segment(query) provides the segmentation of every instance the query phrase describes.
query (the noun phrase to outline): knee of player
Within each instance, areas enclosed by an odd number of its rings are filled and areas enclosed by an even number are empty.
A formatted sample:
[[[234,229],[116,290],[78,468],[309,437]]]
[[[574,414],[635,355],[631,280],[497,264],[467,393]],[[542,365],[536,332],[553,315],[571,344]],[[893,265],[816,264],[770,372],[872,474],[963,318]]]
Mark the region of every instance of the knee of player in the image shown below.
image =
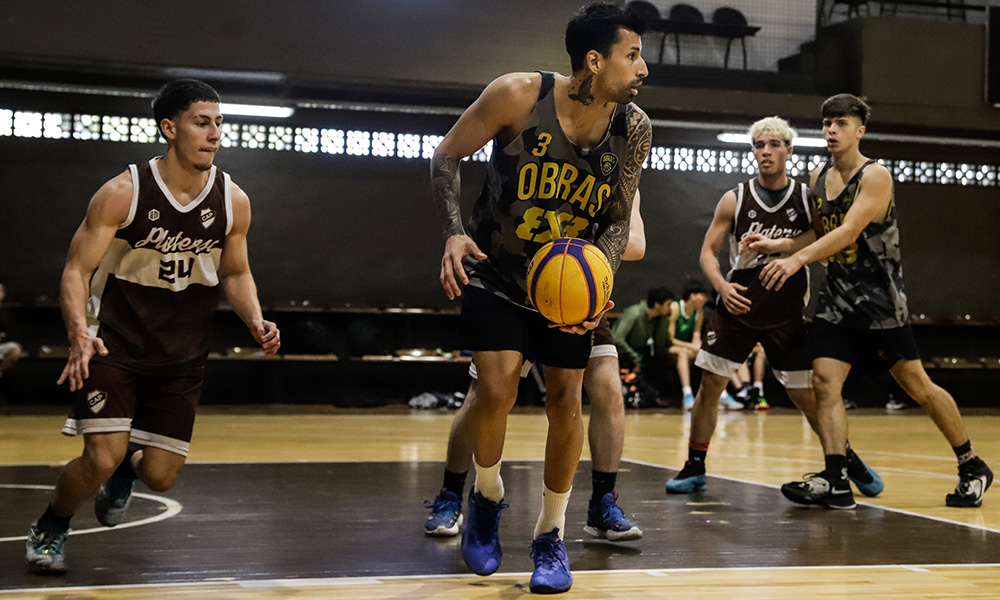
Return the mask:
[[[624,412],[624,401],[620,381],[602,381],[596,382],[586,387],[591,412],[605,414],[619,412]]]
[[[118,453],[110,449],[104,448],[86,448],[81,458],[82,461],[87,468],[91,476],[96,480],[104,481],[113,473],[124,458],[124,452]]]
[[[168,491],[174,486],[179,476],[179,471],[165,471],[161,472],[144,470],[142,474],[142,481],[152,492],[162,493]]]
[[[557,419],[561,421],[573,419],[582,419],[582,399],[579,394],[574,394],[569,392],[563,393],[556,392],[550,388],[546,395],[545,406],[546,414],[549,420]]]
[[[814,370],[812,377],[812,387],[817,394],[822,394],[831,391],[831,388],[834,387],[837,382],[831,377],[829,375],[818,370]]]
[[[516,401],[517,393],[516,388],[512,389],[499,389],[487,390],[481,385],[476,395],[470,402],[467,399],[469,415],[476,415],[472,418],[491,418],[505,415],[509,413]]]

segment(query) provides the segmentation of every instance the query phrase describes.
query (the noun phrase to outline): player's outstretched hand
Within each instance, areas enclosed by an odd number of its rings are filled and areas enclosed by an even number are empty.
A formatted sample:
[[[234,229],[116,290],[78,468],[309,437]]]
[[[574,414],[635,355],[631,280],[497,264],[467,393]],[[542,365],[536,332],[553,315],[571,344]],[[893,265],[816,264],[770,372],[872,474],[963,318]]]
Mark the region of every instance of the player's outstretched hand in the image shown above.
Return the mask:
[[[596,328],[605,314],[615,306],[614,302],[609,300],[604,309],[594,316],[593,319],[585,321],[577,325],[568,325],[550,324],[549,327],[552,328],[558,327],[562,332],[584,335]]]
[[[67,363],[57,381],[58,386],[68,381],[71,393],[83,388],[83,381],[89,377],[89,360],[96,354],[105,356],[109,353],[101,339],[88,333],[78,337],[71,345]]]
[[[787,258],[775,260],[764,266],[760,273],[759,278],[764,285],[765,289],[772,290],[780,290],[783,284],[801,268],[803,265],[794,255]]]
[[[747,287],[736,283],[728,282],[720,293],[725,307],[731,314],[740,315],[749,312],[752,302],[740,293],[747,291]]]
[[[446,241],[445,249],[441,264],[441,268],[439,280],[449,299],[453,299],[462,293],[459,281],[463,285],[468,284],[468,277],[462,265],[463,256],[470,254],[481,260],[487,259],[486,254],[481,251],[473,240],[468,235],[452,235]]]
[[[252,321],[250,328],[251,333],[255,340],[262,348],[267,355],[274,355],[280,347],[280,333],[275,323],[261,319]]]

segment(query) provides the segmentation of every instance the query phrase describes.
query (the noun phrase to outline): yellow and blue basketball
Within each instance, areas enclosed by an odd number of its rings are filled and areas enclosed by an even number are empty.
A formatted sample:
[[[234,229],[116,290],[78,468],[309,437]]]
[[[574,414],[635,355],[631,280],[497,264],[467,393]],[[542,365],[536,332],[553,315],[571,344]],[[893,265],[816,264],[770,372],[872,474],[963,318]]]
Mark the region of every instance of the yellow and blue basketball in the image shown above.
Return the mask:
[[[613,272],[605,255],[593,244],[577,238],[559,238],[544,245],[535,255],[529,265],[527,280],[528,295],[535,308],[548,320],[558,324],[574,325],[591,319],[605,307],[610,298],[613,286]]]

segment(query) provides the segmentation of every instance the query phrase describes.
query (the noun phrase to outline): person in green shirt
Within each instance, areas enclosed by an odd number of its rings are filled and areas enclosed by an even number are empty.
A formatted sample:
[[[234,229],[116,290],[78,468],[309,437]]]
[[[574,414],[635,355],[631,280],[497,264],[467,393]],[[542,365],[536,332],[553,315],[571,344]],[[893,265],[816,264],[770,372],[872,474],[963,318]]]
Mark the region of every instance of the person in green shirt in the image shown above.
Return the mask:
[[[622,366],[631,367],[638,371],[643,369],[657,354],[666,358],[670,343],[667,318],[663,318],[670,313],[671,302],[674,298],[673,292],[664,287],[658,287],[650,290],[645,301],[641,301],[625,309],[612,328],[613,338],[621,356]]]
[[[709,298],[705,285],[692,278],[684,285],[682,299],[671,303],[668,318],[669,352],[675,359],[675,364],[682,388],[683,406],[684,410],[690,410],[694,403],[694,397],[691,385],[690,366],[693,362],[701,346],[701,332],[704,313],[703,308]]]

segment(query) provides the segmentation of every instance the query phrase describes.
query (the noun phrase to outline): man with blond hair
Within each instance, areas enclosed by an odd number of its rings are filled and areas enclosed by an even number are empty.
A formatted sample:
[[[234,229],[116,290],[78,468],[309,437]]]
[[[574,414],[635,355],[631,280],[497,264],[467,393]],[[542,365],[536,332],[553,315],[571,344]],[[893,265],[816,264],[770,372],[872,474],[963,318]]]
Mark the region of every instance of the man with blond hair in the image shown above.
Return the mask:
[[[709,320],[695,364],[703,370],[702,380],[693,406],[689,444],[689,457],[681,472],[665,484],[667,493],[691,493],[705,490],[705,457],[717,420],[716,402],[731,378],[759,342],[770,359],[776,377],[784,386],[791,400],[805,415],[813,429],[817,431],[816,404],[811,384],[811,352],[802,313],[808,293],[808,274],[803,270],[780,290],[766,290],[758,277],[764,266],[781,256],[786,256],[816,239],[807,186],[788,177],[785,163],[793,151],[794,131],[785,120],[775,116],[759,120],[749,130],[753,154],[758,167],[758,176],[723,194],[705,237],[700,258],[701,267],[718,294],[718,307]],[[851,464],[850,475],[863,493],[872,497],[882,491],[882,480],[848,448]],[[718,259],[723,242],[728,237],[730,271],[724,277]],[[769,239],[773,247],[767,253],[751,250],[748,244]]]

